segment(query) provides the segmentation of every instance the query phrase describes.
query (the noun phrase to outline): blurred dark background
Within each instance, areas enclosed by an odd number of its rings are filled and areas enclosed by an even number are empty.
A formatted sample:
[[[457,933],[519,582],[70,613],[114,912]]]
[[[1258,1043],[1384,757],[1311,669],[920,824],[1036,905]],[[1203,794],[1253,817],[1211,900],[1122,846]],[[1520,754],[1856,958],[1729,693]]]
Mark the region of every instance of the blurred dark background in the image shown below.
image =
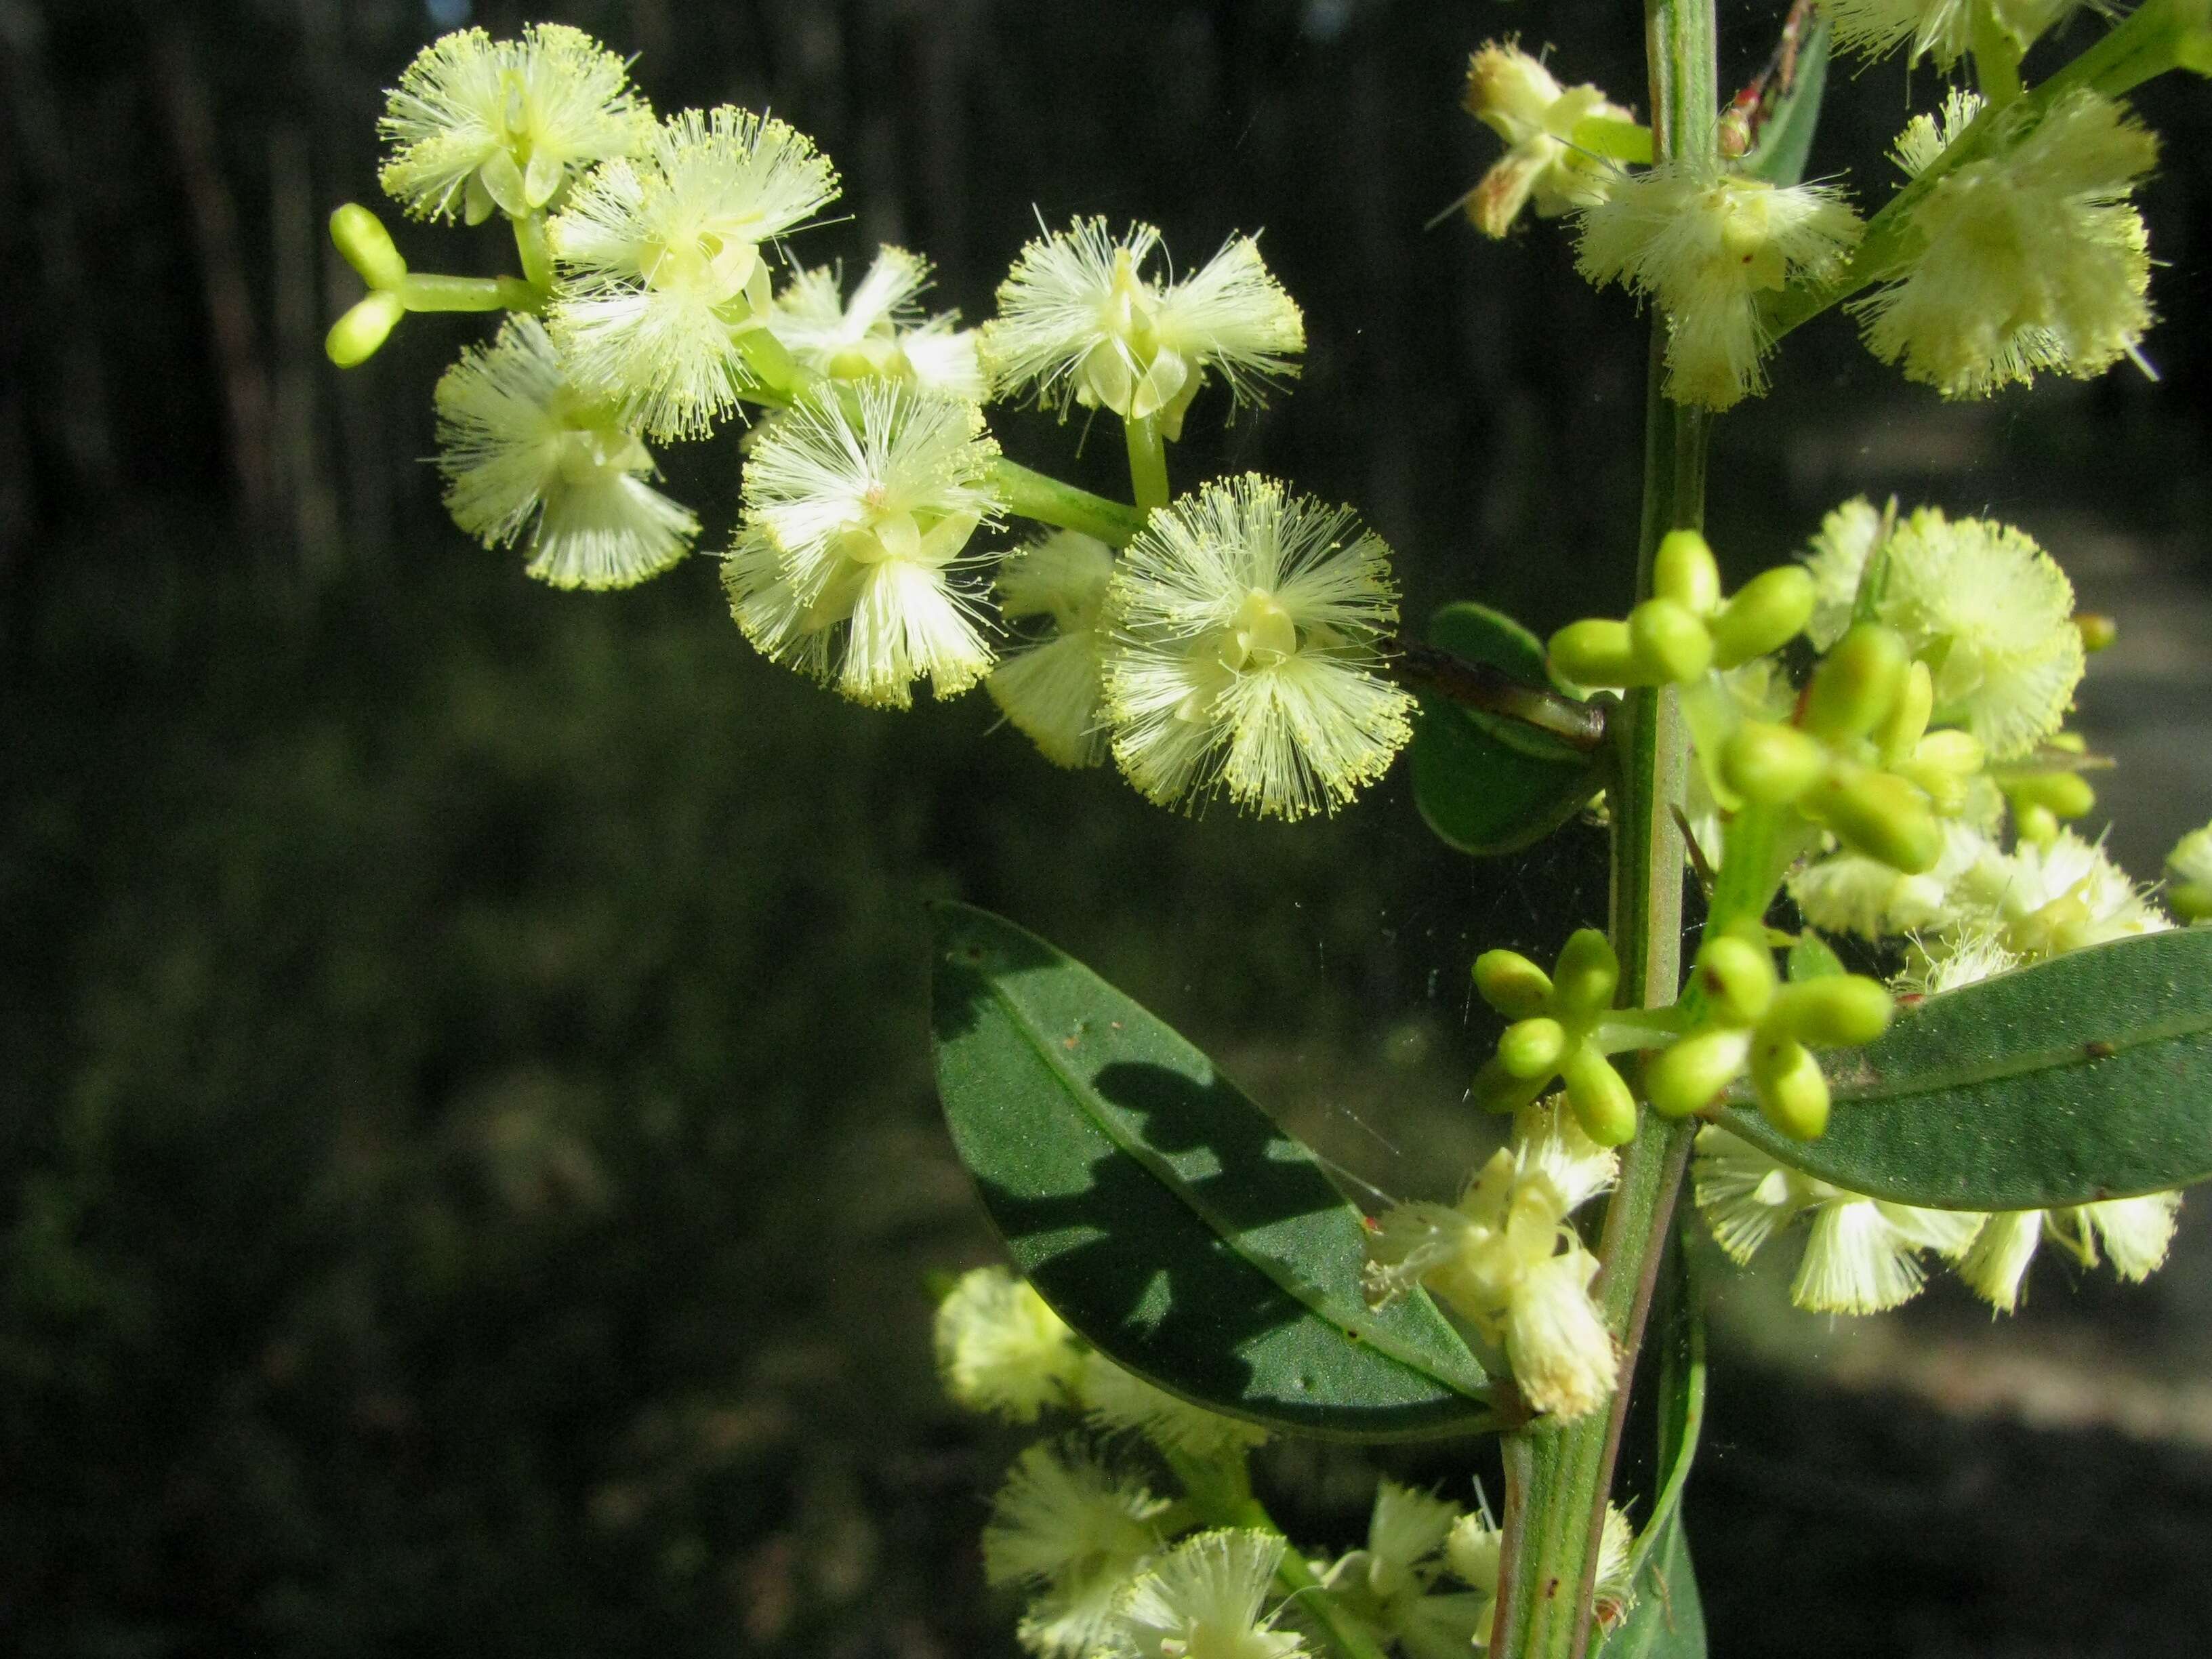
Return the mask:
[[[850,218],[804,239],[808,264],[903,242],[939,262],[940,301],[978,319],[1038,212],[1153,218],[1187,258],[1250,228],[1308,315],[1312,347],[1295,391],[1230,429],[1202,403],[1177,474],[1255,465],[1359,507],[1398,550],[1409,614],[1475,596],[1548,629],[1628,595],[1644,345],[1630,306],[1583,287],[1553,227],[1486,246],[1447,210],[1497,149],[1455,106],[1467,51],[1507,31],[1640,106],[1640,20],[1625,5],[1314,0],[1043,6],[948,0],[36,3],[0,1],[0,1651],[28,1655],[1009,1655],[1012,1607],[981,1587],[974,1537],[1012,1442],[951,1415],[928,1375],[926,1275],[993,1254],[936,1122],[927,1074],[919,899],[949,893],[1010,912],[1151,1001],[1346,1170],[1395,1194],[1449,1194],[1478,1142],[1459,1093],[1490,1032],[1464,988],[1473,951],[1501,942],[1544,951],[1603,909],[1602,833],[1579,824],[1522,858],[1474,865],[1425,836],[1396,777],[1334,822],[1291,828],[1151,810],[1107,775],[1058,774],[993,724],[980,696],[896,717],[842,705],[754,657],[728,622],[708,561],[617,597],[553,593],[446,523],[430,471],[429,385],[479,321],[416,317],[369,366],[341,377],[319,341],[357,287],[321,233],[337,202],[375,202],[374,118],[410,54],[448,27],[570,21],[628,53],[654,103],[766,106],[816,136],[843,167]],[[2212,1525],[2212,1244],[2191,1212],[2176,1267],[2139,1291],[2041,1267],[2028,1312],[1999,1328],[1948,1284],[1899,1319],[1847,1327],[1791,1314],[1771,1273],[1722,1291],[1723,1380],[1690,1513],[1719,1654],[2194,1654]],[[1833,502],[1861,489],[2012,518],[2039,536],[2123,631],[2083,695],[2083,728],[2130,765],[2106,790],[2115,848],[2140,877],[2212,808],[2212,703],[2207,701],[2208,104],[2199,82],[2145,92],[2168,162],[2151,185],[2159,369],[1954,408],[1881,372],[1834,317],[1790,341],[1773,395],[1720,425],[1712,536],[1736,577],[1788,556]],[[1913,106],[1899,66],[1838,78],[1814,171],[1868,170]],[[1365,1495],[1356,1465],[1293,1450],[1273,1472],[1316,1542],[1350,1543]],[[1001,429],[1015,457],[1112,487],[1118,447],[1017,414]],[[672,488],[726,534],[739,465],[731,440],[667,453]],[[497,235],[401,228],[420,267],[499,270]],[[1764,59],[1780,7],[1723,4],[1729,82]],[[1465,1490],[1463,1457],[1393,1454],[1394,1469]]]

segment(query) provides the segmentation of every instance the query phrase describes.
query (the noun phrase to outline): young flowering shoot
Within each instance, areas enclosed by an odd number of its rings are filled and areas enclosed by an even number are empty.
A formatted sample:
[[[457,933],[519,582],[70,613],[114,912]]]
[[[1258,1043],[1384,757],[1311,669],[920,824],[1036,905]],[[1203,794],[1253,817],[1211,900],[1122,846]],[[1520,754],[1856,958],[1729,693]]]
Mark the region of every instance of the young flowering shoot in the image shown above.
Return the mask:
[[[1779,1163],[1723,1128],[1713,1125],[1698,1132],[1691,1179],[1697,1204],[1720,1248],[1741,1265],[1798,1217],[1811,1216],[1811,1231],[1790,1293],[1796,1305],[1811,1312],[1865,1314],[1889,1310],[1912,1297],[1926,1282],[1921,1255],[1929,1250],[1954,1261],[1966,1254],[1983,1228],[1980,1214],[1924,1209],[1881,1201],[1840,1189]]]
[[[1010,622],[1041,618],[1051,631],[1031,643],[1010,650],[986,680],[986,690],[1010,721],[1055,763],[1070,769],[1098,765],[1109,751],[1109,732],[1103,703],[1105,658],[1112,640],[1103,617],[1106,592],[1115,562],[1108,544],[1079,532],[1059,529],[1008,556],[1000,566],[995,584],[1001,613]]]
[[[746,336],[773,319],[765,245],[805,222],[837,193],[836,170],[806,137],[781,122],[725,106],[708,112],[689,111],[654,128],[635,155],[603,164],[576,187],[547,231],[561,273],[552,310],[553,325],[582,380],[616,396],[655,439],[702,436],[757,383],[746,356]]]
[[[629,586],[666,570],[687,555],[698,528],[696,517],[645,482],[656,471],[651,453],[606,399],[581,392],[571,383],[550,338],[534,318],[514,317],[489,347],[471,349],[440,379],[434,394],[446,503],[456,523],[489,548],[524,542],[530,557],[526,574],[562,588],[606,589]]]
[[[1607,1055],[1651,1040],[1648,1030],[1609,1018],[1620,976],[1619,962],[1604,933],[1586,927],[1570,936],[1549,975],[1519,953],[1498,949],[1483,954],[1474,966],[1474,984],[1482,999],[1512,1021],[1501,1036],[1497,1052],[1477,1073],[1472,1091],[1476,1103],[1492,1111],[1518,1111],[1542,1096],[1553,1078],[1564,1077],[1567,1099],[1582,1129],[1600,1146],[1617,1146],[1633,1138],[1636,1124],[1635,1098]]]
[[[1855,1046],[1871,1042],[1887,1028],[1895,1006],[1890,994],[1878,981],[1843,974],[1778,985],[1770,948],[1763,941],[1725,933],[1708,939],[1698,953],[1693,983],[1701,994],[1699,1024],[1645,1062],[1645,1089],[1654,1109],[1674,1117],[1707,1109],[1728,1085],[1747,1071],[1763,1115],[1781,1132],[1800,1140],[1815,1138],[1826,1129],[1830,1102],[1828,1085],[1810,1051],[1813,1048]]]
[[[1152,1494],[1139,1481],[1108,1468],[1079,1442],[1032,1444],[1017,1461],[997,1498],[982,1535],[985,1576],[993,1585],[1027,1584],[1038,1592],[1018,1632],[1024,1647],[1048,1659],[1089,1659],[1114,1626],[1115,1608],[1145,1566],[1164,1545],[1164,1518],[1171,1504]]]
[[[1216,1529],[1187,1539],[1157,1560],[1130,1587],[1121,1601],[1104,1652],[1116,1659],[1292,1659],[1309,1651],[1298,1632],[1275,1628],[1281,1607],[1262,1614],[1274,1576],[1287,1546],[1280,1536],[1252,1529]]]
[[[379,177],[383,188],[416,217],[483,222],[495,209],[520,219],[545,210],[580,172],[596,163],[631,154],[647,140],[653,125],[651,111],[628,87],[627,63],[579,30],[562,24],[525,25],[520,40],[494,41],[480,28],[449,33],[420,52],[389,95],[378,131],[392,150]]]
[[[955,315],[925,316],[917,300],[931,280],[928,261],[902,249],[884,246],[850,296],[841,298],[841,271],[826,266],[799,272],[775,297],[772,331],[799,363],[824,378],[843,380],[886,379],[903,381],[921,390],[981,404],[988,395],[975,330],[958,330]]]
[[[1028,1283],[999,1267],[976,1268],[963,1275],[939,1304],[934,1324],[934,1344],[939,1374],[949,1397],[967,1409],[1019,1423],[1034,1422],[1045,1409],[1069,1404],[1085,1367],[1085,1349],[1074,1334]]]
[[[1826,0],[1822,11],[1832,22],[1836,45],[1873,58],[1910,42],[1910,62],[1929,58],[1946,72],[1973,49],[1977,13],[1984,13],[2015,52],[2021,52],[2038,38],[2075,11],[2085,0]]]
[[[1803,629],[1817,599],[1814,580],[1803,568],[1790,565],[1766,571],[1723,601],[1717,564],[1703,535],[1692,529],[1670,531],[1654,554],[1653,596],[1639,604],[1624,622],[1595,617],[1570,624],[1554,635],[1547,646],[1551,669],[1565,680],[1587,686],[1625,688],[1702,682],[1710,671],[1729,672],[1780,648]]]
[[[1462,107],[1504,140],[1508,149],[1491,167],[1467,202],[1468,216],[1487,236],[1501,238],[1531,200],[1539,216],[1551,217],[1604,201],[1621,173],[1613,159],[1650,161],[1649,134],[1637,128],[1632,112],[1610,102],[1594,84],[1564,88],[1540,60],[1511,44],[1493,41],[1482,46],[1470,58]],[[1641,136],[1641,145],[1624,146],[1632,135]]]
[[[1462,1659],[1486,1629],[1494,1606],[1494,1591],[1456,1589],[1443,1585],[1447,1544],[1462,1517],[1458,1507],[1447,1500],[1385,1480],[1377,1488],[1366,1547],[1346,1554],[1322,1576],[1325,1584],[1359,1620],[1388,1638],[1410,1659]]]
[[[1671,161],[1622,180],[1607,200],[1583,212],[1578,270],[1596,287],[1615,282],[1657,301],[1668,322],[1666,396],[1720,410],[1765,387],[1760,361],[1772,341],[1759,312],[1759,295],[1795,281],[1819,280],[1834,270],[1857,244],[1864,226],[1835,189],[1819,185],[1777,186],[1708,161]]]
[[[2166,892],[2166,902],[2176,915],[2192,926],[2212,920],[2212,823],[2182,836],[2165,860],[2169,878]]]
[[[1237,402],[1256,402],[1267,380],[1292,374],[1305,339],[1300,311],[1267,270],[1251,237],[1233,237],[1206,264],[1179,281],[1146,276],[1145,268],[1161,246],[1158,230],[1139,223],[1117,240],[1103,218],[1089,218],[1029,243],[998,292],[999,316],[982,328],[984,368],[1001,395],[1032,387],[1041,404],[1064,411],[1069,404],[1110,411],[1127,421],[1156,420],[1167,438],[1178,438],[1184,414],[1209,371],[1222,377]]]
[[[1595,1410],[1610,1396],[1617,1381],[1617,1352],[1588,1289],[1598,1265],[1565,1220],[1573,1204],[1611,1185],[1612,1155],[1571,1135],[1558,1102],[1524,1115],[1516,1127],[1518,1146],[1498,1151],[1454,1206],[1421,1201],[1395,1206],[1370,1230],[1365,1278],[1370,1298],[1382,1303],[1421,1284],[1504,1350],[1520,1392],[1532,1410],[1569,1420]]]
[[[1090,1425],[1104,1433],[1138,1433],[1163,1450],[1211,1461],[1240,1454],[1268,1440],[1268,1431],[1261,1426],[1191,1404],[1151,1384],[1101,1353],[1092,1352],[1084,1362],[1074,1390]]]
[[[2000,135],[1995,153],[1944,172],[1911,209],[1907,228],[1917,248],[1905,274],[1852,307],[1863,319],[1865,341],[1875,356],[1950,397],[1982,396],[2045,369],[2090,379],[2135,350],[2152,319],[2147,295],[2150,265],[2146,227],[2128,197],[2157,161],[2157,138],[2112,102],[2086,88],[2067,94],[2022,135]],[[1941,122],[1920,116],[1900,138],[1894,156],[1910,177],[1923,173],[1973,116],[1971,104],[1954,94]]]
[[[927,677],[937,696],[955,695],[981,679],[994,660],[978,620],[979,601],[953,582],[964,549],[978,526],[1000,511],[988,476],[998,453],[975,404],[914,393],[892,382],[866,382],[846,397],[805,401],[765,428],[744,470],[744,523],[725,562],[724,581],[738,624],[763,653],[834,684],[852,700],[878,707],[908,708],[915,681]]]
[[[2045,845],[2023,842],[2008,855],[1987,847],[1952,886],[1956,925],[1985,933],[2024,963],[2041,961],[2089,945],[2171,928],[2173,924],[2107,856],[2100,843],[2089,842],[2070,830],[2062,830]]]
[[[1116,762],[1140,793],[1163,805],[1224,789],[1238,804],[1289,820],[1336,808],[1380,776],[1410,737],[1411,696],[1379,678],[1379,641],[1396,623],[1396,604],[1383,543],[1357,527],[1350,512],[1289,496],[1280,483],[1250,474],[1212,483],[1158,512],[1126,552],[1109,584],[1106,610],[1116,639],[1107,665],[1105,693]]]

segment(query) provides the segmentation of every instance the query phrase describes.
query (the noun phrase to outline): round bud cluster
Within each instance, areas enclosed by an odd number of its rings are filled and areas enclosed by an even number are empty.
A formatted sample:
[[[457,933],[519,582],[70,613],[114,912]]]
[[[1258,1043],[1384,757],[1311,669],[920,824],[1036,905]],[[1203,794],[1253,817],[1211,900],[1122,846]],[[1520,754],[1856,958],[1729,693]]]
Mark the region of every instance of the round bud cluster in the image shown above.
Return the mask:
[[[1970,782],[1984,764],[1984,747],[1969,732],[1927,729],[1933,706],[1932,680],[1926,664],[1913,660],[1901,635],[1881,623],[1863,623],[1850,629],[1819,664],[1791,722],[1745,721],[1728,740],[1721,752],[1721,773],[1729,787],[1747,800],[1768,806],[1793,808],[1833,834],[1845,847],[1910,875],[1931,869],[1943,848],[1938,816],[1955,816],[1966,806]]]
[[[1830,1109],[1830,1090],[1810,1049],[1868,1043],[1886,1030],[1895,1007],[1890,991],[1872,978],[1838,973],[1781,985],[1766,943],[1729,933],[1707,940],[1697,959],[1694,984],[1702,995],[1701,1024],[1645,1063],[1646,1093],[1656,1111],[1680,1117],[1705,1109],[1734,1080],[1748,1071],[1763,1115],[1779,1131],[1797,1139],[1814,1139],[1825,1130]]]
[[[1624,620],[1590,618],[1573,623],[1553,635],[1548,646],[1552,669],[1566,680],[1589,686],[1627,688],[1692,682],[1714,669],[1727,671],[1778,649],[1804,629],[1817,601],[1815,585],[1801,566],[1769,569],[1723,601],[1717,564],[1705,538],[1693,529],[1669,532],[1654,554],[1653,597],[1642,602]]]
[[[1601,1024],[1611,1009],[1620,976],[1618,958],[1604,933],[1583,928],[1569,938],[1549,975],[1527,957],[1509,950],[1490,950],[1474,966],[1474,986],[1486,1002],[1512,1022],[1502,1035],[1496,1054],[1478,1073],[1472,1089],[1476,1103],[1496,1112],[1517,1111],[1542,1096],[1553,1076],[1562,1077],[1574,1115],[1589,1138],[1601,1146],[1618,1146],[1633,1138],[1636,1124],[1635,1097],[1607,1057]]]

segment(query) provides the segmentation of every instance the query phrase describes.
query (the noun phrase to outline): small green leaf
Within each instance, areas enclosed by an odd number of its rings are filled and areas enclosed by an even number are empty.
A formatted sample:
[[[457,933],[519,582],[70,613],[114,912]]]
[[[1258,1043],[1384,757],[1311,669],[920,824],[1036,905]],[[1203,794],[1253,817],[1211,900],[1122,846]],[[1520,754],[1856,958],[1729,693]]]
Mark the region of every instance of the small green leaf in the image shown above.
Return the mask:
[[[935,905],[933,998],[938,1083],[954,1142],[1018,1267],[1072,1327],[1114,1359],[1170,1392],[1215,1409],[1296,1431],[1377,1440],[1462,1433],[1492,1426],[1482,1369],[1431,1302],[1418,1293],[1376,1311],[1362,1297],[1365,1224],[1302,1145],[1282,1132],[1175,1031],[1080,964],[1013,924],[978,908]]]
[[[1789,981],[1796,982],[1818,978],[1844,975],[1848,971],[1833,949],[1815,933],[1808,929],[1791,945],[1785,960]]]
[[[1420,697],[1411,760],[1415,802],[1424,818],[1443,841],[1460,850],[1481,856],[1507,853],[1531,844],[1567,821],[1598,792],[1603,781],[1596,759],[1516,722],[1489,716],[1428,693]],[[1489,664],[1534,686],[1549,684],[1542,644],[1520,623],[1487,607],[1468,602],[1445,606],[1431,620],[1429,642],[1468,660]]]
[[[1751,174],[1780,186],[1796,185],[1803,180],[1820,113],[1829,61],[1830,28],[1826,16],[1817,17],[1798,46],[1794,82],[1790,90],[1778,98],[1761,132],[1759,143],[1745,165]]]
[[[2110,942],[1924,1000],[1873,1045],[1821,1055],[1835,1103],[1826,1133],[1802,1144],[1779,1135],[1733,1090],[1723,1121],[1777,1158],[1850,1190],[1918,1206],[1981,1211],[2057,1207],[2173,1188],[2212,1176],[2212,930],[2181,930]]]

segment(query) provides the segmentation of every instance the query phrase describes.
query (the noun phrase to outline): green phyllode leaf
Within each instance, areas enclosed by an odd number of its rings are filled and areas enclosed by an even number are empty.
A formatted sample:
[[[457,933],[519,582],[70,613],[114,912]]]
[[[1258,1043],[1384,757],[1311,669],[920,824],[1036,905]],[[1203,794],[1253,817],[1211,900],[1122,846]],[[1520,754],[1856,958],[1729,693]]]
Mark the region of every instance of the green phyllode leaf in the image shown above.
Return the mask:
[[[1798,47],[1793,85],[1778,99],[1762,131],[1759,143],[1746,162],[1747,172],[1778,186],[1793,186],[1803,182],[1820,112],[1829,63],[1830,26],[1826,17],[1816,17]]]
[[[1540,840],[1571,817],[1603,785],[1598,761],[1512,722],[1471,711],[1434,694],[1421,695],[1410,757],[1414,799],[1422,817],[1437,836],[1456,849],[1483,857],[1513,852]],[[1446,606],[1433,616],[1427,633],[1430,643],[1468,660],[1489,664],[1534,686],[1549,685],[1543,645],[1517,622],[1481,605],[1464,602]]]
[[[1272,1426],[1339,1438],[1389,1439],[1465,1433],[1492,1426],[1483,1370],[1434,1305],[1418,1293],[1377,1311],[1362,1296],[1364,1223],[1302,1145],[1281,1131],[1178,1034],[1077,962],[1001,917],[962,904],[933,905],[935,1065],[953,1141],[1017,1267],[1072,1328],[1127,1369],[1190,1401]]]
[[[1874,1045],[1821,1054],[1835,1103],[1826,1133],[1802,1144],[1778,1135],[1734,1089],[1722,1121],[1780,1160],[1852,1191],[1917,1206],[1981,1211],[2058,1207],[2178,1188],[2212,1176],[2212,929],[2165,932],[2093,946],[1907,1007]]]

